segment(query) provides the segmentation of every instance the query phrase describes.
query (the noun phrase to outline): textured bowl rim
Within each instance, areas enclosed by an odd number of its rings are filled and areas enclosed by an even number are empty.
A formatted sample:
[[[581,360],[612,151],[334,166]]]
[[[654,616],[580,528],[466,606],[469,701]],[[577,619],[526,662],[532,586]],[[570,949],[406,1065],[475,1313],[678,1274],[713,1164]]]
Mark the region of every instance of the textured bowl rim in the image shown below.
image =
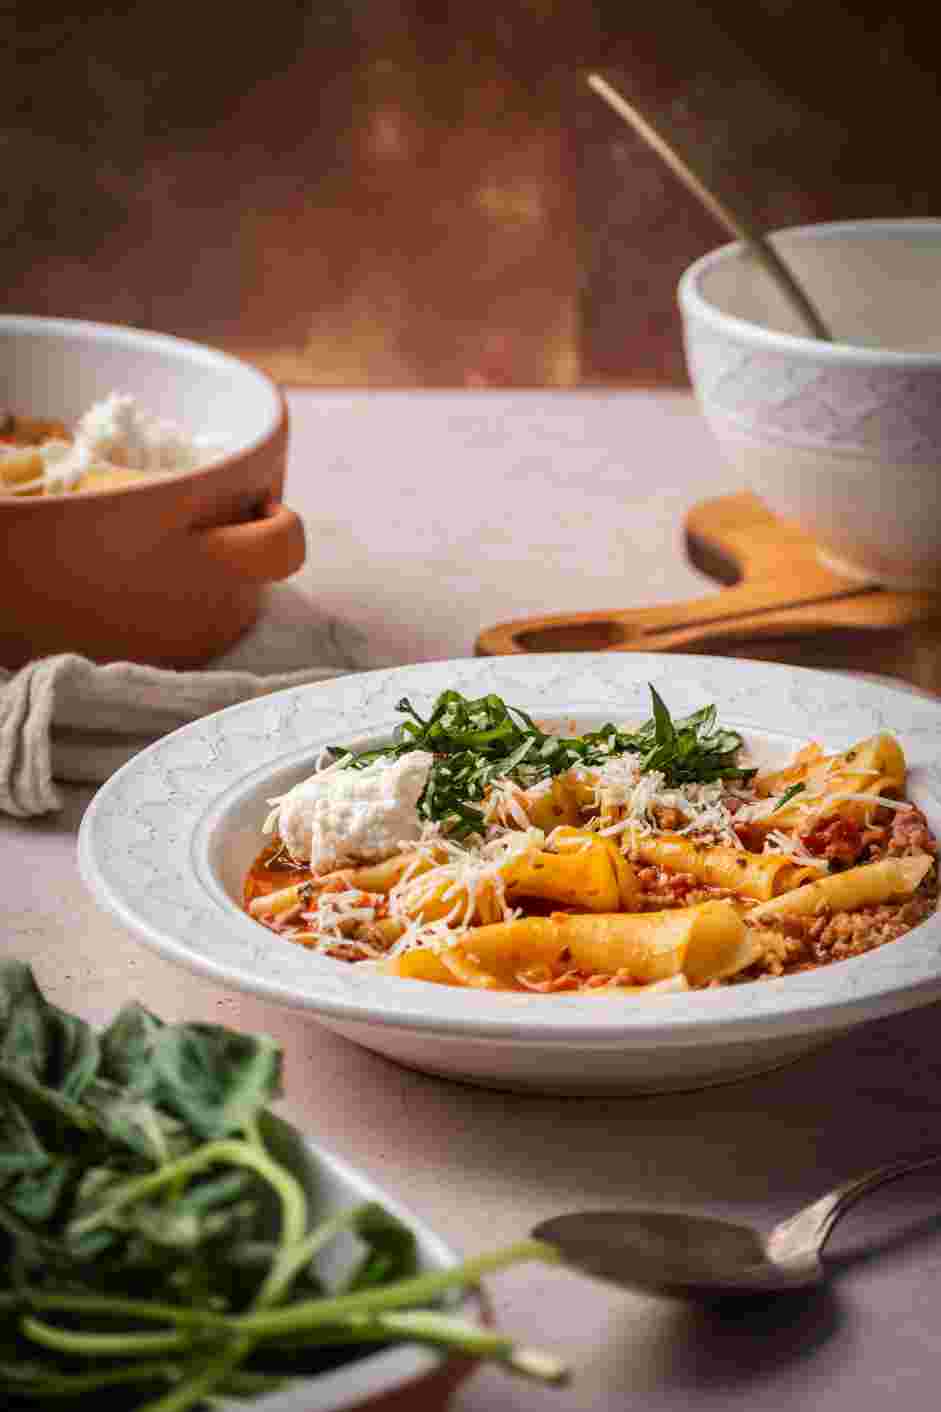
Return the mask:
[[[711,330],[756,348],[820,362],[861,368],[890,367],[901,370],[924,370],[941,371],[941,352],[910,352],[819,340],[804,336],[776,331],[720,310],[706,298],[701,288],[701,279],[718,265],[740,258],[747,252],[745,242],[737,241],[723,245],[700,257],[684,271],[677,285],[677,298],[684,320],[696,319],[708,326]],[[900,218],[823,222],[782,228],[772,231],[770,235],[824,240],[841,236],[871,234],[897,238],[917,233],[934,235],[941,246],[941,219],[923,218]]]
[[[781,664],[674,654],[569,653],[490,659],[457,659],[360,673],[252,699],[182,727],[133,758],[103,785],[83,816],[77,854],[82,878],[98,902],[144,943],[167,959],[230,986],[312,1015],[497,1044],[648,1048],[756,1040],[843,1027],[938,999],[941,991],[941,913],[886,948],[816,971],[688,996],[664,996],[630,1011],[599,1009],[597,998],[573,997],[563,1007],[557,997],[490,995],[370,974],[271,941],[212,882],[208,846],[233,801],[283,770],[299,771],[328,739],[366,737],[387,729],[402,691],[429,697],[448,686],[474,694],[493,689],[526,708],[538,701],[546,715],[609,714],[615,701],[623,717],[644,709],[651,680],[678,712],[715,700],[728,724],[802,743],[816,734],[835,749],[879,728],[897,731],[913,766],[913,794],[925,803],[936,827],[941,807],[941,703],[870,681]]]
[[[174,335],[138,327],[78,319],[0,312],[0,334],[78,335],[90,342],[108,343],[167,353],[182,362],[200,363],[217,371],[237,370],[252,377],[272,398],[270,419],[254,437],[230,451],[224,452],[194,469],[168,472],[123,486],[84,492],[82,499],[154,493],[159,487],[201,477],[224,466],[253,455],[287,437],[289,422],[287,402],[282,389],[256,365],[210,345]],[[32,513],[43,513],[70,500],[57,496],[1,497]]]

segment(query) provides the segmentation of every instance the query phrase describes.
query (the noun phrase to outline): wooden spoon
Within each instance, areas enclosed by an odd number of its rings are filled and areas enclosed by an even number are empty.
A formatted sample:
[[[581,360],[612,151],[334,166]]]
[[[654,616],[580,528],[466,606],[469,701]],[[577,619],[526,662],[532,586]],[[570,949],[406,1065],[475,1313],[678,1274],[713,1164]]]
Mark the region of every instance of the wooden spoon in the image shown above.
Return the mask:
[[[739,211],[733,209],[709,187],[684,156],[629,103],[622,95],[597,73],[587,75],[587,83],[603,100],[649,144],[702,204],[735,238],[746,244],[784,294],[811,336],[824,341],[832,341],[832,336],[813,303],[770,241]]]

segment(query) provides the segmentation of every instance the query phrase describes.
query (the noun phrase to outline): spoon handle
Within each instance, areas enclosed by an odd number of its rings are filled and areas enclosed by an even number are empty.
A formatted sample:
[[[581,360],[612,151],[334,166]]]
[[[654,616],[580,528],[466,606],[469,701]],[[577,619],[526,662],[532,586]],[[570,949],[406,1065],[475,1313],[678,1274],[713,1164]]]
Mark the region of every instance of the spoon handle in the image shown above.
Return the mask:
[[[860,1197],[882,1185],[924,1168],[941,1163],[941,1152],[931,1156],[914,1160],[900,1160],[875,1169],[847,1181],[775,1227],[769,1235],[767,1245],[769,1253],[775,1258],[784,1258],[799,1251],[811,1250],[820,1253],[838,1220]]]
[[[688,159],[617,90],[598,73],[587,75],[587,83],[661,158],[687,188],[734,238],[746,244],[787,298],[810,334],[821,341],[831,341],[832,335],[804,289],[773,245],[740,210],[731,207],[726,196],[720,197],[693,167]]]

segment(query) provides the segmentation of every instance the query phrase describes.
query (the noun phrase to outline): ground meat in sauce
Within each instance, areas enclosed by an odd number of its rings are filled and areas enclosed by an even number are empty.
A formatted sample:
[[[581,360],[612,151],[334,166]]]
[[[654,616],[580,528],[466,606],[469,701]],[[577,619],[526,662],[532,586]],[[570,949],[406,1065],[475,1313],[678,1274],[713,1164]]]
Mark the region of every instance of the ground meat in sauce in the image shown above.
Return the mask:
[[[537,971],[533,969],[516,973],[516,980],[523,989],[536,993],[555,993],[578,990],[592,984],[583,974],[576,970],[570,970],[556,976],[550,975],[544,966]],[[612,977],[608,976],[604,979],[609,982]]]
[[[899,938],[929,917],[938,906],[938,878],[934,869],[912,898],[834,915],[828,912],[806,917],[775,918],[771,924],[751,924],[765,949],[762,959],[727,982],[710,982],[709,986],[746,983],[811,970],[870,951]],[[816,856],[827,858],[833,872],[866,860],[937,852],[937,843],[921,810],[914,807],[893,811],[891,821],[881,822],[887,811],[879,810],[876,823],[867,828],[844,820],[829,820],[803,837],[813,841]],[[656,865],[634,865],[642,893],[637,910],[642,911],[681,908],[720,898],[733,900],[746,917],[755,903],[726,889],[705,886],[690,873],[672,873]],[[249,875],[245,891],[245,903],[253,896],[310,878],[309,871],[295,869],[274,845],[264,850]],[[542,993],[631,984],[628,973],[601,977],[568,969],[558,976],[529,973],[518,977],[521,989]],[[321,953],[350,964],[368,959],[392,943],[367,926],[360,946],[356,938],[324,944]],[[275,932],[305,925],[300,919],[303,903],[266,924]],[[569,910],[545,899],[525,899],[526,913],[539,916]],[[332,888],[345,886],[339,879]]]
[[[867,826],[842,818],[823,818],[809,831],[800,835],[800,842],[807,851],[840,866],[849,866],[860,861],[874,861],[887,856],[896,857],[922,853],[937,853],[937,842],[929,827],[922,811],[914,805],[903,809],[891,810],[891,822],[886,821],[889,809],[877,809],[873,821]]]
[[[749,851],[762,852],[763,840],[760,832],[755,825],[747,822],[733,822],[732,830],[738,839],[740,846]]]
[[[896,811],[894,817],[888,845],[889,856],[901,856],[907,854],[924,852],[935,854],[937,850],[937,841],[928,826],[925,816],[921,810],[914,806],[909,809]]]
[[[335,959],[352,963],[370,959],[373,953],[354,943],[344,942],[330,943],[322,947],[322,953]]]
[[[863,829],[852,820],[839,817],[834,819],[822,819],[809,831],[799,835],[799,842],[807,852],[817,857],[847,865],[854,864],[861,852]]]
[[[937,877],[931,876],[912,897],[899,902],[875,905],[849,912],[829,913],[804,917],[776,918],[772,926],[756,925],[754,930],[766,949],[763,959],[736,978],[736,982],[758,979],[818,968],[839,960],[861,955],[899,938],[924,921],[936,910],[938,903]]]
[[[730,890],[702,885],[692,873],[673,873],[656,865],[637,866],[637,876],[642,892],[638,911],[650,911],[690,906],[701,902],[736,896]]]

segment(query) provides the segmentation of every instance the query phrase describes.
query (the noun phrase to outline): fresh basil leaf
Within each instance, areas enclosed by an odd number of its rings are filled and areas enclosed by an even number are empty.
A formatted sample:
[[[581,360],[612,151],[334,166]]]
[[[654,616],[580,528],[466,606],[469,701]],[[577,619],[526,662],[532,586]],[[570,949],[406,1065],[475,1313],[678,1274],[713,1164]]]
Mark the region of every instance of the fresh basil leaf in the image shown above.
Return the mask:
[[[62,1142],[95,1132],[96,1124],[86,1110],[79,1104],[38,1081],[27,1069],[0,1061],[0,1090],[13,1097],[23,1112],[33,1123],[46,1124],[59,1135]]]
[[[274,1039],[265,1035],[254,1036],[207,1024],[164,1026],[153,1052],[161,1105],[185,1121],[201,1138],[212,1139],[240,1131],[281,1093],[281,1049]]]
[[[799,782],[790,786],[779,798],[775,808],[770,812],[775,813],[786,805],[792,799],[798,794],[805,790],[806,786],[803,782]]]
[[[29,967],[16,960],[5,960],[0,965],[0,1063],[22,1070],[44,1085],[57,1090],[67,1099],[78,1099],[97,1069],[99,1054],[98,1041],[91,1027],[79,1018],[68,1014],[47,1002],[40,992]]]
[[[96,1034],[86,1022],[50,1005],[48,1019],[53,1047],[52,1064],[46,1071],[46,1082],[54,1086],[67,1098],[80,1101],[88,1084],[92,1082],[97,1071],[99,1062],[99,1047]]]
[[[4,1188],[2,1195],[3,1204],[8,1210],[32,1226],[41,1227],[50,1223],[71,1196],[78,1171],[78,1165],[67,1158],[60,1157],[53,1163],[48,1163],[43,1169],[25,1172],[13,1182]]]
[[[346,1293],[365,1289],[414,1274],[417,1268],[417,1248],[415,1238],[409,1228],[378,1204],[368,1203],[360,1212],[353,1229],[358,1238],[368,1246],[366,1253],[347,1279],[345,1287]]]
[[[668,709],[660,696],[651,684],[649,688],[651,695],[656,744],[663,749],[673,749],[676,739],[676,732]]]
[[[279,1045],[268,1036],[251,1036],[209,1024],[166,1025],[139,1005],[127,1006],[102,1036],[102,1070],[109,1080],[126,1088],[129,1095],[146,1100],[181,1119],[200,1137],[207,1139],[239,1131],[280,1093],[281,1066]],[[152,1142],[165,1134],[161,1123],[159,1137],[142,1107],[137,1114],[138,1137]],[[135,1123],[135,1116],[129,1108],[121,1114],[121,1122]]]
[[[215,1333],[203,1323],[184,1334],[183,1346],[160,1312],[156,1337],[170,1352],[166,1360],[153,1349],[155,1322],[141,1316],[141,1304],[174,1305],[225,1316],[249,1310],[285,1256],[285,1220],[301,1187],[307,1210],[295,1225],[313,1231],[325,1217],[323,1180],[300,1134],[262,1106],[279,1090],[280,1055],[273,1041],[205,1025],[165,1025],[137,1006],[127,1009],[106,1032],[100,1050],[89,1042],[81,1025],[47,1005],[26,969],[8,966],[0,980],[0,1041],[10,1041],[0,1064],[0,1395],[3,1412],[44,1412],[97,1403],[111,1412],[134,1412],[166,1402],[204,1412],[226,1394],[250,1397],[275,1387],[283,1377],[333,1366],[370,1346],[373,1331],[354,1319],[339,1328],[283,1324],[292,1302],[326,1296],[311,1260],[281,1293],[279,1320],[241,1366],[229,1366],[228,1351],[241,1351],[231,1326]],[[416,1271],[415,1241],[407,1227],[376,1205],[330,1218],[323,1239],[353,1229],[356,1248],[365,1247],[346,1285],[363,1291]],[[230,1132],[237,1140],[190,1163],[174,1160]],[[463,718],[464,706],[452,700],[437,715]],[[42,1338],[23,1318],[27,1313],[48,1325]],[[497,710],[491,700],[482,710],[488,720]]]
[[[164,1026],[159,1019],[136,1002],[125,1006],[101,1035],[101,1070],[104,1077],[123,1087],[132,1089],[141,1096],[153,1092],[157,1085],[153,1054]]]
[[[37,1135],[34,1125],[29,1122],[19,1106],[12,1098],[0,1096],[0,1183],[13,1175],[41,1170],[49,1164],[51,1157]]]
[[[396,708],[408,717],[397,729],[392,745],[360,753],[338,746],[331,751],[338,758],[346,757],[346,768],[363,768],[382,757],[394,758],[419,748],[435,755],[418,808],[419,817],[442,824],[456,840],[483,831],[482,811],[477,806],[494,780],[506,777],[527,788],[576,765],[599,765],[616,754],[638,754],[641,772],[662,771],[668,785],[750,779],[755,772],[739,768],[735,761],[742,742],[739,734],[716,727],[716,706],[706,705],[682,720],[673,721],[663,700],[651,684],[652,717],[633,732],[621,731],[611,724],[581,736],[561,737],[544,734],[526,712],[508,705],[495,693],[472,700],[451,689],[439,694],[426,721],[404,697]]]
[[[145,1160],[146,1164],[157,1166],[180,1156],[194,1144],[194,1140],[180,1121],[164,1111],[145,1095],[123,1089],[109,1080],[99,1079],[86,1090],[83,1102],[86,1109],[95,1116],[99,1131],[112,1143]]]
[[[37,987],[30,968],[19,961],[5,960],[0,965],[0,1062],[24,1071],[40,1081],[46,1070],[49,1054],[49,1041],[46,1017],[46,1004]]]

